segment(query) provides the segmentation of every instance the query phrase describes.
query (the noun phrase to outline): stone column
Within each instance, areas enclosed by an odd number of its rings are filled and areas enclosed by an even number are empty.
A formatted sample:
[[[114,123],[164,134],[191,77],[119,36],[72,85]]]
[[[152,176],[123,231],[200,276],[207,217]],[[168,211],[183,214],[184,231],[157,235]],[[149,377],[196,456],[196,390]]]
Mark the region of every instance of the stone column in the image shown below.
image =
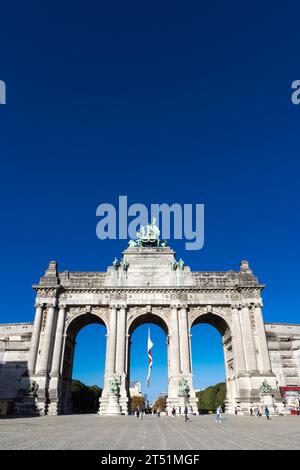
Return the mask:
[[[258,333],[258,341],[261,358],[261,365],[262,369],[260,372],[268,375],[272,373],[272,370],[270,361],[269,352],[267,344],[266,335],[263,319],[261,306],[258,303],[254,308],[254,315],[257,333]]]
[[[254,341],[253,332],[252,326],[250,318],[249,307],[245,306],[239,311],[242,328],[242,332],[243,340],[245,351],[245,356],[247,367],[247,372],[251,374],[252,373],[258,373],[257,356],[256,349]]]
[[[36,366],[36,361],[39,343],[42,318],[43,309],[42,311],[42,304],[36,304],[36,309],[34,322],[32,335],[31,340],[31,344],[29,356],[28,361],[28,375],[30,376],[34,375]]]
[[[62,355],[63,337],[65,321],[65,306],[60,306],[57,324],[55,337],[55,341],[53,357],[52,365],[51,374],[52,377],[57,376],[60,374],[60,364]]]
[[[43,342],[42,355],[40,366],[40,370],[38,371],[38,375],[46,375],[49,369],[48,370],[49,364],[49,358],[50,350],[52,335],[53,324],[54,320],[55,308],[53,305],[49,305],[47,309],[47,314],[46,325]]]
[[[236,373],[237,375],[246,373],[246,364],[245,359],[244,348],[240,323],[239,312],[237,308],[232,308],[232,323],[233,345],[233,350],[234,358]]]
[[[63,336],[62,354],[62,358],[60,368],[60,375],[63,375],[64,369],[64,361],[65,351],[67,335],[65,333]]]
[[[181,366],[181,372],[185,375],[190,375],[191,371],[190,361],[189,344],[189,339],[187,317],[187,311],[186,307],[181,307],[179,311],[179,332],[180,344]]]
[[[117,325],[117,347],[116,368],[116,372],[121,375],[125,373],[125,367],[126,345],[126,307],[121,307],[118,312]]]
[[[117,308],[114,306],[110,308],[110,328],[108,340],[109,346],[108,345],[108,350],[107,371],[108,375],[112,375],[115,373],[116,363],[116,343],[117,321]]]
[[[176,375],[175,376],[180,374],[180,349],[179,338],[178,315],[177,306],[171,306],[171,324],[170,347],[170,376]]]

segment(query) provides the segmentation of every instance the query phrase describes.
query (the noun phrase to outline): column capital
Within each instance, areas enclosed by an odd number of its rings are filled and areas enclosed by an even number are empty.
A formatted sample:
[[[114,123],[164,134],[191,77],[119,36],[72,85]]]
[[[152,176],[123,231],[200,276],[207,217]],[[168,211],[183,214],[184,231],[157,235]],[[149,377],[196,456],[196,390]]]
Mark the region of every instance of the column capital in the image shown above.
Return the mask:
[[[55,308],[56,306],[56,300],[54,300],[50,302],[47,302],[46,307],[50,309],[51,308]]]
[[[109,304],[109,308],[112,309],[116,309],[114,310],[121,309],[127,309],[127,303],[122,301],[114,301]]]
[[[66,309],[66,304],[64,303],[59,302],[58,306],[60,310],[61,309]]]
[[[44,303],[39,301],[36,301],[34,307],[37,308],[42,308],[44,305]]]
[[[179,310],[183,310],[183,309],[187,310],[188,308],[188,304],[183,302],[179,302],[177,305],[177,307]]]

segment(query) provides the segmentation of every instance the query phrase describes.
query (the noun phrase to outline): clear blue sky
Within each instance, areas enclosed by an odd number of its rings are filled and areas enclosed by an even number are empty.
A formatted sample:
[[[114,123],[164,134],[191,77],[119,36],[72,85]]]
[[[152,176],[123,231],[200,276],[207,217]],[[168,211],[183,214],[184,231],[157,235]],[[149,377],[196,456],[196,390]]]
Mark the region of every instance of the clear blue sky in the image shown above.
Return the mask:
[[[199,252],[184,251],[184,241],[170,242],[193,270],[217,270],[238,269],[240,259],[248,259],[254,271],[267,286],[263,296],[265,321],[299,322],[299,143],[300,107],[291,104],[291,82],[300,78],[299,43],[299,2],[252,2],[246,5],[239,2],[109,2],[18,2],[10,1],[1,5],[0,53],[0,78],[7,84],[7,105],[0,106],[1,210],[0,248],[1,252],[1,322],[32,321],[34,294],[31,288],[52,259],[56,259],[61,270],[104,270],[127,244],[123,241],[101,241],[96,238],[96,207],[103,202],[115,202],[120,194],[128,195],[130,203],[205,203],[205,247]],[[136,363],[132,376],[138,380],[141,363]],[[208,333],[203,336],[203,344],[212,342]],[[137,351],[145,340],[137,339]],[[88,346],[83,330],[82,341]]]

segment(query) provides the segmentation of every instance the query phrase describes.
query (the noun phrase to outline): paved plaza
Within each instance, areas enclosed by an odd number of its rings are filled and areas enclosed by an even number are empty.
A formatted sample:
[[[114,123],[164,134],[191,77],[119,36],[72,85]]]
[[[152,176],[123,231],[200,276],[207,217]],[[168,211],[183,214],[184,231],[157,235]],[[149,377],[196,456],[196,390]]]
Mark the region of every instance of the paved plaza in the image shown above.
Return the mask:
[[[21,418],[5,417],[0,419],[0,449],[67,449],[122,450],[126,449],[135,450],[184,450],[225,449],[287,449],[291,450],[300,449],[300,416],[275,417],[269,421],[264,417],[223,416],[223,423],[215,423],[213,415],[199,416],[192,416],[190,422],[185,423],[183,417],[161,417],[146,415],[142,421],[133,416],[109,417],[88,414],[84,415],[50,416]]]

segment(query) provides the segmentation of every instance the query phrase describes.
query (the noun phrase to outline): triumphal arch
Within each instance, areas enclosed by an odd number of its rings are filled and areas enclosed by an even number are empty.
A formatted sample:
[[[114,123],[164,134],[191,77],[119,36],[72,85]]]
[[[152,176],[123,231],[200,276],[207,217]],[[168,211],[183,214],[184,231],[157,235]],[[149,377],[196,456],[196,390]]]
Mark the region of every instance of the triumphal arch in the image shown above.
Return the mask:
[[[226,403],[227,411],[233,413],[236,406],[241,412],[248,412],[250,407],[261,406],[265,395],[271,396],[275,408],[281,406],[278,375],[271,363],[270,344],[263,319],[261,293],[264,287],[253,274],[247,261],[242,261],[238,271],[214,272],[192,272],[182,259],[176,260],[175,253],[164,240],[160,240],[158,227],[153,223],[140,231],[136,240],[131,240],[120,261],[116,259],[106,272],[59,272],[55,261],[51,262],[40,282],[34,286],[36,295],[34,323],[23,330],[19,327],[23,342],[27,342],[27,352],[14,401],[15,412],[22,413],[33,412],[51,415],[71,412],[71,395],[70,388],[76,335],[83,326],[92,323],[99,323],[107,327],[104,387],[99,406],[100,414],[127,414],[129,409],[129,376],[130,338],[136,327],[145,322],[155,323],[163,328],[167,339],[168,363],[168,407],[178,407],[187,403],[190,412],[197,412],[197,399],[194,388],[192,366],[190,333],[192,326],[198,323],[210,323],[221,333],[224,353],[227,392]]]

